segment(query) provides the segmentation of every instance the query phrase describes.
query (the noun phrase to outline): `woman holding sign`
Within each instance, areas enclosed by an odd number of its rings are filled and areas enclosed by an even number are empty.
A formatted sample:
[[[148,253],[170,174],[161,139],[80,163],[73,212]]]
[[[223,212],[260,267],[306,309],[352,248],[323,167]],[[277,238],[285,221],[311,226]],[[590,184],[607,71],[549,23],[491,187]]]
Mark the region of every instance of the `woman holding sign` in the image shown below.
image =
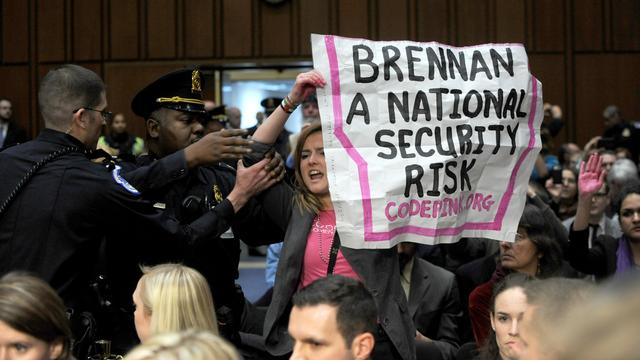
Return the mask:
[[[401,286],[397,253],[396,249],[364,250],[341,247],[336,228],[336,222],[329,191],[321,128],[319,123],[314,123],[301,132],[295,152],[295,190],[284,184],[277,185],[265,191],[259,198],[268,209],[273,221],[286,231],[283,248],[277,270],[272,303],[267,312],[263,332],[267,352],[280,357],[292,351],[293,343],[287,332],[288,319],[292,296],[296,291],[329,274],[343,275],[363,282],[374,297],[378,310],[379,327],[372,359],[415,359],[414,337],[416,333],[407,309],[407,302]],[[317,71],[299,74],[289,94],[282,103],[257,130],[254,135],[253,153],[245,158],[245,162],[252,163],[258,162],[270,148],[283,128],[290,114],[317,87],[324,87],[325,81]]]

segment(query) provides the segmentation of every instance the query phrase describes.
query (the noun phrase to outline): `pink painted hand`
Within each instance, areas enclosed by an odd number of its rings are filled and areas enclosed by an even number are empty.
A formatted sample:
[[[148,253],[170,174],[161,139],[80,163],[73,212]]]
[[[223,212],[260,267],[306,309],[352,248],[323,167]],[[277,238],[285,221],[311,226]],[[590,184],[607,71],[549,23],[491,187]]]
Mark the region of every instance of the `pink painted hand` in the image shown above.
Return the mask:
[[[600,190],[604,183],[606,172],[602,167],[602,158],[597,154],[592,154],[586,163],[584,162],[581,163],[578,184],[579,193],[580,197],[590,197],[598,191]]]
[[[312,70],[307,72],[299,74],[296,78],[296,81],[288,96],[290,100],[297,104],[301,103],[306,97],[313,93],[317,87],[324,87],[326,83],[322,76],[317,70]]]

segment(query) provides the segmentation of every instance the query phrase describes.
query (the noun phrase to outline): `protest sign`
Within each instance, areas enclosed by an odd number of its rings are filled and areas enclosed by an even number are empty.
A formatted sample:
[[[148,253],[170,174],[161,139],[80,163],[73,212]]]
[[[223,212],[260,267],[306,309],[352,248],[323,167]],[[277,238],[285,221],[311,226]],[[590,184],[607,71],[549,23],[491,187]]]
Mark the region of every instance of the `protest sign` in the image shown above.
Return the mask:
[[[387,248],[403,241],[431,244],[456,241],[462,237],[477,237],[513,241],[525,202],[527,183],[540,147],[539,129],[543,117],[541,83],[529,73],[527,54],[522,44],[488,44],[466,47],[454,47],[433,42],[386,41],[382,42],[312,34],[313,67],[322,74],[328,84],[318,94],[330,191],[342,244],[354,248]]]

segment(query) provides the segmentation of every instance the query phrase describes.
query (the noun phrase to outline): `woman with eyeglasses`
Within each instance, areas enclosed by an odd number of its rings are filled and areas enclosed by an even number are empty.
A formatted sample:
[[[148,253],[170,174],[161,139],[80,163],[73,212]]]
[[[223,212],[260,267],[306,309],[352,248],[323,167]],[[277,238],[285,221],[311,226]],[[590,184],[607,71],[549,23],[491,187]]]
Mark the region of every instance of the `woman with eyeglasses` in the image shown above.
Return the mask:
[[[557,274],[562,265],[562,250],[558,240],[554,237],[554,233],[548,220],[541,209],[528,203],[524,210],[519,223],[516,237],[514,242],[501,241],[499,259],[496,270],[490,280],[476,287],[469,296],[469,314],[477,346],[483,346],[487,340],[490,330],[489,310],[491,305],[490,301],[494,286],[505,276],[511,273],[521,273],[534,278],[546,278]]]
[[[613,275],[623,274],[631,270],[640,267],[640,183],[636,181],[628,182],[617,195],[615,201],[619,223],[623,234],[618,239],[607,235],[597,236],[589,248],[589,218],[592,199],[603,186],[605,179],[606,173],[602,166],[602,157],[597,154],[593,154],[586,163],[581,164],[579,179],[579,197],[577,213],[570,232],[570,238],[568,257],[572,266],[583,273],[595,275],[597,280],[601,280]]]

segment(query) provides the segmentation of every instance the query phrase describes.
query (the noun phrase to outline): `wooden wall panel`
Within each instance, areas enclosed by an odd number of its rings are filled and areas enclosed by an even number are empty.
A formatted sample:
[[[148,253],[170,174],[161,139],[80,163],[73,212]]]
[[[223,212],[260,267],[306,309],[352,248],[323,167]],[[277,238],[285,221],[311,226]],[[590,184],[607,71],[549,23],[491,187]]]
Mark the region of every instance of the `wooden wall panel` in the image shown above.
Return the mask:
[[[37,41],[38,59],[41,61],[59,61],[61,62],[66,60],[66,40],[65,42],[66,31],[65,0],[47,0],[47,1],[37,1]]]
[[[574,12],[572,18],[573,22],[574,42],[574,49],[578,51],[589,51],[602,50],[604,38],[603,11],[603,0],[581,0],[579,5],[574,3]]]
[[[543,102],[558,105],[563,109],[567,109],[568,104],[565,93],[566,83],[565,79],[564,56],[560,54],[544,54],[538,55],[530,53],[529,58],[530,72],[542,83],[543,97]],[[563,129],[556,138],[555,144],[558,145],[567,140],[572,130],[572,125],[570,122],[565,124]]]
[[[577,55],[575,65],[576,78],[575,91],[577,104],[575,118],[577,132],[576,136],[579,143],[583,144],[592,137],[601,134],[603,130],[602,113],[606,106],[614,104],[620,108],[624,117],[631,120],[637,120],[640,116],[640,102],[638,98],[640,94],[640,71],[629,71],[637,68],[640,63],[640,54],[627,55],[611,54],[591,54],[587,55]]]
[[[139,8],[136,1],[126,0],[110,0],[109,5],[109,37],[110,41],[109,52],[109,58],[121,60],[125,59],[138,59],[140,54],[139,27]]]
[[[611,6],[611,16],[612,42],[614,50],[640,50],[640,1],[636,0],[610,0]]]
[[[0,92],[0,97],[6,97],[11,100],[13,108],[13,119],[28,132],[35,134],[35,131],[31,132],[32,123],[30,113],[30,94],[29,69],[28,65],[20,66],[4,66],[0,67]]]
[[[409,25],[411,22],[407,20],[403,21],[397,21],[397,19],[407,19],[414,16],[414,15],[410,13],[408,0],[378,0],[377,19],[378,30],[377,32],[379,40],[403,40],[409,38]]]
[[[275,56],[280,56],[284,57],[294,55],[293,48],[292,5],[290,1],[279,5],[271,5],[261,1],[258,9],[261,16],[261,25],[259,33],[261,48],[261,55],[266,57]]]
[[[253,17],[251,0],[222,0],[223,4],[223,10],[222,19],[233,19],[233,21],[224,21],[222,26],[223,32],[223,57],[250,57],[253,53],[253,30],[257,25]]]
[[[22,0],[3,0],[1,4],[0,22],[1,26],[0,31],[2,35],[2,48],[0,49],[1,61],[5,63],[14,63],[27,62],[29,57],[29,2]]]
[[[105,65],[105,71],[104,80],[107,87],[107,94],[110,111],[115,113],[122,112],[128,120],[128,126],[130,130],[138,136],[144,138],[145,131],[144,120],[134,114],[131,110],[131,102],[134,96],[144,87],[161,76],[171,71],[179,69],[183,67],[182,65],[173,63],[149,64],[113,64]]]
[[[446,0],[426,0],[417,2],[416,12],[417,22],[416,40],[426,42],[431,41],[435,41],[448,44],[452,43],[452,37],[450,31],[450,3]]]
[[[185,45],[184,54],[188,58],[214,57],[214,19],[215,17],[213,0],[184,0],[184,47]]]
[[[280,6],[270,6],[263,0],[0,0],[0,74],[10,74],[8,83],[2,76],[0,90],[24,96],[26,86],[28,94],[22,113],[29,112],[33,132],[40,128],[36,108],[36,97],[39,80],[50,68],[66,62],[77,61],[108,77],[110,105],[128,111],[131,97],[147,80],[188,63],[196,62],[206,65],[248,63],[285,65],[289,62],[310,61],[309,34],[314,32],[375,39],[406,39],[420,41],[435,41],[455,45],[467,45],[490,42],[524,42],[529,54],[532,71],[543,81],[545,101],[559,104],[564,108],[567,125],[560,137],[581,142],[600,130],[600,113],[605,104],[616,102],[628,119],[640,119],[638,65],[640,61],[640,0],[289,0]]]
[[[533,22],[533,46],[536,51],[555,52],[559,52],[564,50],[565,31],[564,3],[571,0],[533,0],[533,12],[532,16]]]
[[[177,38],[176,0],[155,0],[147,2],[147,31],[146,35],[147,41],[147,54],[149,59],[174,59],[177,55],[177,46],[176,42]]]
[[[338,35],[349,37],[362,38],[371,38],[370,15],[370,3],[366,0],[343,0],[338,2]]]
[[[77,61],[88,60],[100,60],[102,56],[102,4],[101,0],[74,0],[72,7],[72,34],[73,44],[72,48],[73,54],[72,58]]]
[[[458,0],[456,3],[456,10],[457,38],[456,45],[462,46],[478,44],[490,42],[489,25],[488,19],[490,10],[488,4],[489,0]]]
[[[307,56],[311,55],[310,33],[324,34],[328,34],[331,32],[330,15],[330,1],[304,0],[300,0],[300,14],[313,14],[313,16],[307,16],[304,21],[300,21],[300,28],[299,47],[302,55]]]
[[[526,45],[526,27],[525,0],[496,0],[495,12],[495,41],[499,43],[521,43]]]

